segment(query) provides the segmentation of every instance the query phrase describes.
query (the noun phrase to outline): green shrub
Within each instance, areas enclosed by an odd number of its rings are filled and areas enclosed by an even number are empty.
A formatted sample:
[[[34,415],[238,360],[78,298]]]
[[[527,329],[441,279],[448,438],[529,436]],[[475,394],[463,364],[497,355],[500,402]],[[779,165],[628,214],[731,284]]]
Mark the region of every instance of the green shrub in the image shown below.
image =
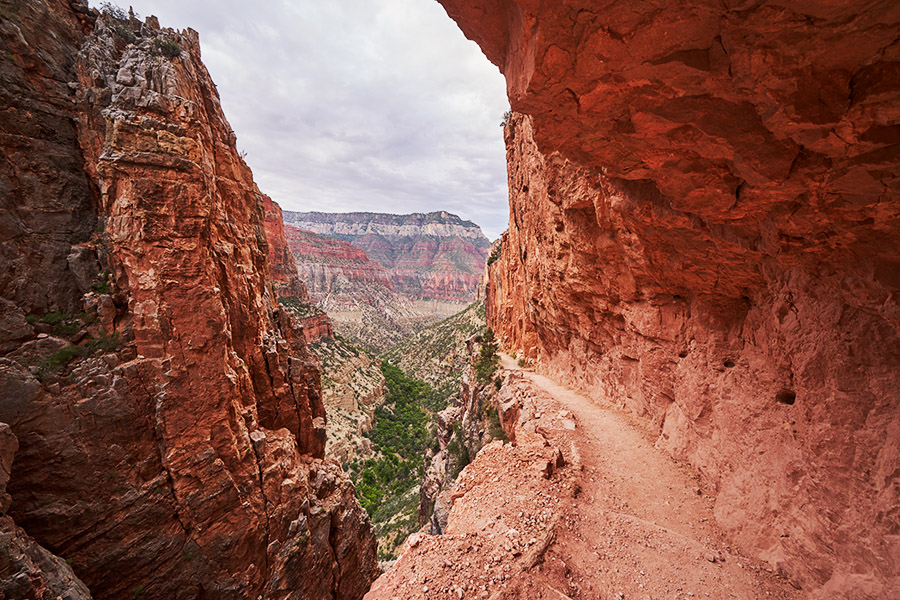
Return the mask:
[[[91,355],[99,351],[103,353],[107,353],[116,350],[121,344],[120,337],[117,331],[110,334],[105,334],[98,338],[90,340],[83,346],[87,355]]]
[[[113,30],[117,36],[123,39],[128,43],[134,43],[136,40],[136,35],[125,25],[121,24],[117,24],[113,26]]]
[[[504,442],[508,442],[509,440],[500,422],[499,415],[496,407],[491,405],[486,410],[487,419],[491,436],[494,440],[501,440]]]
[[[491,380],[498,367],[499,359],[497,352],[499,345],[491,328],[487,328],[482,337],[482,341],[480,350],[474,366],[477,380],[482,383],[486,383]]]
[[[97,276],[96,280],[92,285],[93,291],[99,294],[111,294],[113,291],[111,281],[111,274],[109,270],[102,270]]]
[[[518,359],[517,363],[519,367],[524,367],[526,366],[526,362],[524,358],[519,358],[521,359]]]
[[[182,49],[178,43],[172,40],[162,39],[154,39],[154,47],[163,55],[170,58],[176,58],[181,55]]]
[[[122,345],[118,332],[110,334],[105,334],[98,338],[89,340],[80,346],[66,346],[49,357],[39,368],[38,376],[39,380],[50,374],[55,373],[66,367],[76,358],[91,356],[99,352],[106,353],[113,351]]]
[[[66,346],[49,357],[40,367],[40,375],[48,374],[56,372],[65,367],[75,359],[80,356],[80,352],[78,348],[74,346]]]
[[[471,462],[471,458],[467,447],[463,440],[463,432],[460,422],[453,423],[453,433],[447,447],[448,454],[451,460],[449,466],[450,478],[454,479],[458,476],[465,466]]]
[[[487,260],[487,265],[490,266],[500,258],[502,254],[502,244],[498,244],[498,246],[492,251]]]

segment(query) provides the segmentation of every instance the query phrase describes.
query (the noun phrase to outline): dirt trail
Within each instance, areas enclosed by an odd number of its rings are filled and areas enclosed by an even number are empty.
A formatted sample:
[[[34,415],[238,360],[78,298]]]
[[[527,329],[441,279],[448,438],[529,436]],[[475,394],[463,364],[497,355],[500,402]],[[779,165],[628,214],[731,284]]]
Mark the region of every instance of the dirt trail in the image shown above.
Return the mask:
[[[715,526],[711,498],[703,494],[693,472],[654,447],[653,437],[627,416],[607,408],[536,373],[520,369],[511,358],[502,355],[502,366],[510,372],[496,398],[500,420],[515,443],[493,442],[484,447],[454,482],[446,533],[434,536],[421,532],[410,537],[396,566],[377,580],[364,600],[675,600],[700,598],[793,599],[803,596],[764,565],[734,552]]]
[[[547,574],[558,580],[563,575],[567,589],[553,588],[558,593],[572,597],[619,598],[789,598],[802,597],[781,578],[774,576],[768,568],[733,551],[715,526],[712,499],[702,493],[695,474],[652,445],[654,441],[622,413],[601,406],[539,374],[520,369],[510,357],[501,354],[504,369],[520,371],[531,385],[547,394],[545,410],[560,410],[567,439],[579,455],[583,469],[579,482],[581,490],[564,515],[565,526],[561,528],[545,562]]]

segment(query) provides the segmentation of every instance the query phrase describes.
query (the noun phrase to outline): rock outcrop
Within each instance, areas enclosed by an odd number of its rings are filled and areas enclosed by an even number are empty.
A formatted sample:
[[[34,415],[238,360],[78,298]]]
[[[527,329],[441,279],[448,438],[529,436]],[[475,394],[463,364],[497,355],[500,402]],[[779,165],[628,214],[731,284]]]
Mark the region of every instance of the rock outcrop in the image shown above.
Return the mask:
[[[424,477],[419,493],[418,517],[423,529],[433,535],[445,533],[455,483],[461,471],[476,458],[482,448],[496,440],[503,442],[515,438],[514,425],[503,425],[498,408],[504,401],[503,397],[498,397],[498,390],[490,376],[485,380],[479,380],[474,366],[482,346],[480,336],[473,335],[463,342],[461,352],[466,358],[458,368],[460,372],[458,393],[450,405],[434,415],[434,431],[437,447],[426,451]]]
[[[355,246],[365,251],[368,258],[386,269],[391,282],[398,292],[412,299],[432,300],[467,303],[475,300],[477,283],[486,258],[489,243],[477,225],[446,212],[403,215],[372,213],[302,213],[286,211],[285,222],[301,229],[351,242]]]
[[[371,457],[374,453],[373,444],[365,435],[372,427],[375,409],[385,401],[385,379],[380,369],[380,362],[375,357],[340,338],[328,337],[311,345],[312,352],[319,358],[322,369],[322,392],[328,420],[326,447],[327,454],[344,464],[358,459]]]
[[[900,306],[900,203],[898,199],[899,11],[877,2],[781,3],[573,2],[563,6],[512,0],[440,0],[449,13],[505,74],[514,115],[506,127],[511,212],[500,258],[489,268],[488,321],[512,349],[539,360],[540,368],[649,420],[659,438],[657,443],[696,467],[716,494],[716,518],[743,549],[774,564],[813,597],[884,598],[900,593],[897,532],[900,528],[900,430]]]
[[[99,16],[85,6],[57,0],[4,4],[0,24],[5,47],[0,137],[7,160],[1,164],[3,256],[11,267],[2,271],[0,415],[20,440],[9,488],[13,501],[9,513],[37,542],[68,561],[96,598],[360,598],[377,572],[373,531],[340,467],[323,456],[326,428],[317,367],[291,314],[279,306],[273,293],[265,202],[235,148],[235,137],[222,113],[215,87],[201,61],[197,32],[161,29],[153,17],[142,23],[123,14]],[[282,274],[289,283],[290,257],[281,252]]]
[[[14,455],[18,446],[17,440],[7,424],[0,422],[0,598],[46,600],[65,598],[69,600],[90,600],[91,596],[86,586],[76,577],[67,563],[40,546],[23,531],[6,513],[10,503],[10,498],[6,491]]]
[[[291,243],[287,239],[280,206],[266,195],[262,194],[264,209],[264,221],[272,281],[275,287],[275,293],[277,297],[292,297],[304,302],[309,302],[308,290],[304,285],[304,281],[298,273],[297,264],[293,256]]]

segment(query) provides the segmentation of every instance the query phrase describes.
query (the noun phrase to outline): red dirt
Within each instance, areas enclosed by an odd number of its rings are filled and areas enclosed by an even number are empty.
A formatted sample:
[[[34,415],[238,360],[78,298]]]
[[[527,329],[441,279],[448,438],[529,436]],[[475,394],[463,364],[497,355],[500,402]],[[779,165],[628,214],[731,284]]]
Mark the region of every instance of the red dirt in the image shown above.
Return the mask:
[[[454,502],[445,536],[413,535],[396,566],[376,582],[365,600],[388,598],[590,599],[649,598],[795,598],[799,594],[770,568],[733,550],[713,523],[712,499],[699,488],[697,475],[655,447],[651,437],[636,420],[598,404],[536,373],[520,370],[511,359],[503,355],[503,367],[510,371],[499,397],[502,415],[517,415],[517,423],[503,423],[509,431],[514,425],[516,444],[491,444],[463,471],[454,488]],[[565,466],[556,468],[557,448],[564,457]]]

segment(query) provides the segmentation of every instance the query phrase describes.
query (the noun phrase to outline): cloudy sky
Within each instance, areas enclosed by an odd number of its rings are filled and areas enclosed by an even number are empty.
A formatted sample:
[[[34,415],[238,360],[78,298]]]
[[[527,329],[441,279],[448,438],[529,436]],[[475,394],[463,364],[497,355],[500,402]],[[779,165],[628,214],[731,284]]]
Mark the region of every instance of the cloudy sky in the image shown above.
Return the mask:
[[[242,0],[120,0],[142,16],[157,15],[164,26],[199,30],[204,61],[219,89],[224,109],[261,189],[288,210],[365,211],[401,213],[446,210],[478,223],[492,240],[506,228],[508,213],[504,146],[499,122],[507,108],[504,79],[473,42],[468,41],[435,0],[268,0],[259,3]]]

